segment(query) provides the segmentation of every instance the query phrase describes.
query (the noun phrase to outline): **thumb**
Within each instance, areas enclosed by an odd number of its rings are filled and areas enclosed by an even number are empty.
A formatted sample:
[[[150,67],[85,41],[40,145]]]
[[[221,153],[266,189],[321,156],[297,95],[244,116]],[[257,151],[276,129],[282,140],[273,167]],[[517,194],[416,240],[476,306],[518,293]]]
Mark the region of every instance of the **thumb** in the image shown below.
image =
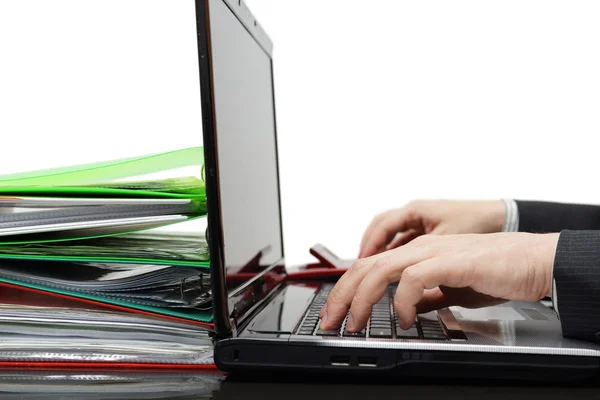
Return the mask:
[[[424,291],[421,301],[416,305],[417,313],[426,313],[431,311],[435,311],[444,308],[449,307],[453,305],[440,289],[439,286],[438,288],[430,289]]]

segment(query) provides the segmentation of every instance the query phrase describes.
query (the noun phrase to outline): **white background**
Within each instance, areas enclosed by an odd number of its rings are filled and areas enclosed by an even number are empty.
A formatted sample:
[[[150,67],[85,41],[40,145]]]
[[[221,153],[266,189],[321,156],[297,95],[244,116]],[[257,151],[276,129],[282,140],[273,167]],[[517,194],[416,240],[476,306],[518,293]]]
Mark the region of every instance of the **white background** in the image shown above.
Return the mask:
[[[417,198],[512,198],[600,203],[600,192],[596,189],[597,139],[600,124],[600,4],[596,1],[509,0],[489,1],[305,0],[248,0],[248,5],[275,43],[275,70],[286,255],[291,264],[310,260],[308,248],[319,241],[343,257],[355,257],[363,229],[375,214]],[[7,0],[0,2],[0,174],[38,168],[136,155],[201,145],[192,1],[108,0],[101,2],[74,0]]]

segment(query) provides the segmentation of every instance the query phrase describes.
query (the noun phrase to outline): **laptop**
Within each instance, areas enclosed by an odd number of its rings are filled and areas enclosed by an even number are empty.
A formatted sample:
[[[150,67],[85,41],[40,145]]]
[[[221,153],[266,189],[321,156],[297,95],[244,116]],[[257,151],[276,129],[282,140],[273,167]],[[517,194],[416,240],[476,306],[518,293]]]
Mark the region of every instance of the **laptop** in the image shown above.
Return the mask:
[[[210,249],[215,318],[215,362],[223,371],[312,371],[338,373],[356,372],[387,375],[542,379],[557,380],[596,376],[599,368],[600,345],[562,338],[560,320],[550,306],[543,303],[512,302],[484,309],[468,309],[453,307],[418,315],[411,329],[400,330],[393,306],[394,285],[374,308],[367,328],[359,334],[348,334],[344,325],[337,331],[320,331],[318,314],[337,278],[318,278],[319,274],[303,274],[301,280],[285,262],[284,253],[273,74],[272,42],[245,4],[238,0],[196,0],[197,12],[208,208],[208,239]]]

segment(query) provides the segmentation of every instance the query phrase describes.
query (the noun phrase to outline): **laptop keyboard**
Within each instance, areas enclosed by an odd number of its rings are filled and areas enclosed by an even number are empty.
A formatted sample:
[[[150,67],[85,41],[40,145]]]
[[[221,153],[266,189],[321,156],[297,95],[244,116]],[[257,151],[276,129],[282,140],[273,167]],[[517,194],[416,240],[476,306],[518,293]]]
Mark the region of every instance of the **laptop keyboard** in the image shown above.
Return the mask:
[[[351,337],[387,339],[414,339],[447,340],[448,336],[438,318],[433,319],[418,315],[411,328],[404,330],[400,328],[398,319],[393,306],[393,291],[390,287],[385,295],[378,303],[374,305],[372,313],[366,328],[357,333],[351,333],[346,330],[347,315],[339,330],[319,330],[320,319],[318,314],[325,303],[333,285],[323,285],[310,306],[297,332],[300,335],[309,335],[339,337]]]

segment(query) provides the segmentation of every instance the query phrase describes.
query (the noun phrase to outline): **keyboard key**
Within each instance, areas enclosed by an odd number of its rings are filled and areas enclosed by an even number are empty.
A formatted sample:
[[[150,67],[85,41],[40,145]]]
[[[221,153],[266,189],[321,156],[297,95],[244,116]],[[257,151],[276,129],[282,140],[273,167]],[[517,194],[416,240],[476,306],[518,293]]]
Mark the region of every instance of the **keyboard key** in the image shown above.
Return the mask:
[[[446,340],[447,336],[443,329],[439,320],[435,320],[422,318],[418,320],[420,322],[423,339],[434,340]]]
[[[426,326],[421,325],[422,330],[425,332],[425,331],[430,332],[443,332],[443,331],[440,327],[436,327]]]
[[[387,321],[371,321],[370,327],[374,328],[375,327],[390,327],[392,326],[391,322]]]
[[[390,309],[389,305],[386,305],[382,307],[378,307],[377,305],[372,308],[372,312],[387,313],[385,314],[390,315]]]
[[[344,330],[343,336],[348,337],[365,337],[366,335],[366,331],[364,328],[362,331],[355,333],[351,333],[346,330]]]
[[[384,321],[391,322],[390,316],[388,315],[374,315],[372,316],[371,317],[371,321]]]
[[[384,315],[388,317],[390,317],[390,312],[389,308],[384,308],[386,309],[373,309],[371,314],[374,315]]]
[[[397,315],[396,315],[394,311],[394,320],[396,324],[399,324],[399,319]],[[417,322],[416,318],[415,321],[413,321],[414,324],[418,323]]]
[[[416,326],[412,327],[407,330],[403,330],[397,327],[397,331],[396,329],[398,339],[399,338],[419,338],[419,334],[418,330]]]
[[[442,331],[444,330],[440,327],[442,326],[434,326],[422,324],[421,325],[422,330],[431,331]]]
[[[392,336],[392,330],[389,328],[376,328],[374,329],[372,328],[369,333],[370,337],[377,338],[391,338]]]
[[[389,317],[383,316],[372,316],[370,320],[373,321],[384,322],[391,323],[391,319]]]
[[[319,329],[316,333],[316,335],[323,336],[338,336],[339,334],[339,330],[325,330]]]
[[[381,317],[371,317],[370,321],[373,323],[383,323],[390,324],[392,323],[390,319],[391,318]]]
[[[307,329],[303,328],[299,331],[299,335],[312,335],[312,334],[314,330],[313,328],[309,328]]]
[[[389,321],[375,321],[371,320],[371,328],[388,328],[392,326],[392,323]]]
[[[388,311],[381,312],[375,311],[371,314],[372,319],[373,318],[381,318],[389,320],[391,319],[390,316],[390,312]]]
[[[423,335],[423,339],[432,340],[446,340],[447,338],[448,337],[444,334],[428,334],[424,333]]]

